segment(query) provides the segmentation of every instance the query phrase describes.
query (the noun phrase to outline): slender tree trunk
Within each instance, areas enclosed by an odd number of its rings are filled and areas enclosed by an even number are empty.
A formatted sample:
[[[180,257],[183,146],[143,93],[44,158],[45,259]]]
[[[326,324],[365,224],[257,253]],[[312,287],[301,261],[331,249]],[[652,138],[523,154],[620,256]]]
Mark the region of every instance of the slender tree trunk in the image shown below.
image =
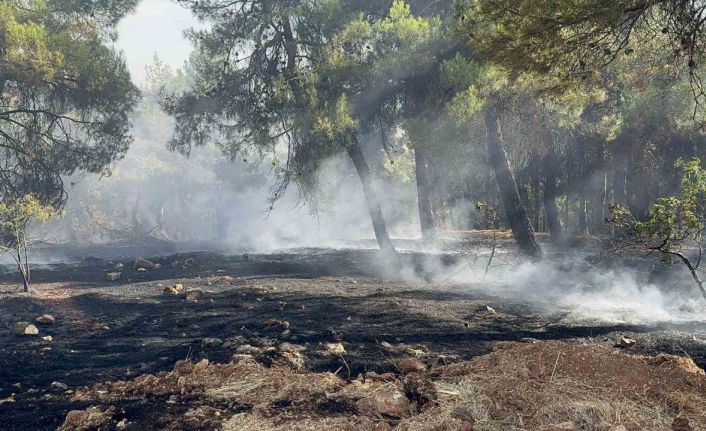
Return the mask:
[[[527,256],[538,258],[542,256],[542,250],[537,242],[531,225],[521,201],[517,185],[506,154],[502,144],[502,135],[498,118],[499,108],[496,102],[491,100],[485,112],[485,121],[487,137],[486,142],[490,164],[494,170],[505,214],[516,241],[522,253]]]
[[[420,149],[416,148],[414,151],[415,155],[415,166],[417,190],[419,218],[420,220],[422,235],[424,239],[430,239],[435,236],[434,223],[432,210],[431,189],[432,185],[431,182],[429,164],[425,153]]]
[[[385,252],[396,253],[396,251],[388,233],[386,223],[384,219],[372,176],[367,162],[357,140],[353,141],[346,148],[361,181],[365,198],[377,241],[381,250]]]
[[[584,235],[588,234],[587,211],[587,200],[583,191],[578,194],[579,201],[578,210],[579,214],[578,215],[578,232],[580,235]]]
[[[532,185],[533,193],[533,220],[534,228],[536,232],[541,231],[541,227],[540,223],[541,217],[541,209],[540,186],[540,182],[538,173],[536,168],[533,173]]]
[[[559,219],[559,210],[556,203],[557,193],[557,163],[554,150],[555,149],[551,148],[545,157],[544,172],[544,182],[543,201],[547,226],[553,242],[558,243],[563,240],[563,234],[560,220]]]

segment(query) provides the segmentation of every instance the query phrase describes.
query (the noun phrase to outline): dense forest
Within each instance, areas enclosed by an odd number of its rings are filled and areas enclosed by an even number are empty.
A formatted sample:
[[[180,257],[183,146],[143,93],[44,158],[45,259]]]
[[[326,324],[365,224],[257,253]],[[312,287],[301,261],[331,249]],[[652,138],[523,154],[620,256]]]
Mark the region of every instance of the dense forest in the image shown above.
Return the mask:
[[[516,284],[517,292],[503,295],[532,303],[543,289],[550,307],[577,306],[594,292],[608,308],[628,299],[609,296],[629,284],[641,307],[670,307],[669,319],[692,319],[706,297],[701,265],[706,215],[706,2],[691,0],[173,0],[193,15],[195,25],[185,33],[194,49],[182,67],[168,66],[156,51],[141,83],[135,81],[117,44],[119,23],[141,6],[139,0],[0,0],[0,248],[8,264],[0,275],[8,286],[21,285],[30,299],[35,265],[39,284],[116,282],[124,287],[170,279],[164,293],[192,297],[179,286],[218,275],[230,286],[242,277],[323,277],[382,277],[378,295],[392,282],[467,292],[453,283],[480,283],[482,292],[495,295],[494,284]],[[368,353],[346,357],[341,330],[326,328],[321,340],[303,330],[300,339],[332,342],[317,357],[334,358],[310,368],[317,372],[348,370],[347,384],[374,362]],[[293,356],[246,327],[257,314],[240,311],[238,326],[260,353],[237,352],[268,366]],[[637,429],[661,429],[669,418],[673,430],[706,429],[705,418],[681,406],[651,422],[639,422]],[[524,429],[521,423],[477,417],[472,421],[450,415],[460,426],[434,429]],[[620,430],[613,419],[574,428],[539,428],[562,421],[520,412],[537,429]],[[428,384],[397,380],[405,397],[418,403],[411,417],[425,409]],[[377,412],[375,430],[404,429],[407,413]],[[170,429],[278,429],[254,425],[190,425],[176,421]],[[279,313],[296,297],[312,293],[294,283],[278,287],[292,295],[278,301]],[[576,320],[567,326],[572,338],[593,339],[593,327]],[[290,321],[273,317],[262,331],[281,328],[280,341],[291,340]],[[338,280],[313,282],[316,289],[349,298]],[[336,412],[365,411],[330,396],[325,408]],[[541,337],[522,325],[503,341]],[[182,250],[227,253],[226,257],[179,256]],[[703,343],[694,336],[689,348],[703,366]],[[643,353],[678,353],[681,347],[659,349],[655,340]],[[380,341],[368,326],[359,333],[361,343]],[[431,319],[431,304],[409,306]],[[447,326],[437,330],[452,339],[470,340],[453,332]],[[620,336],[618,348],[632,348],[636,340]],[[467,315],[449,320],[474,329]],[[45,264],[77,258],[88,259],[56,267]],[[433,330],[413,319],[411,332]],[[341,310],[342,326],[359,320]],[[483,316],[497,316],[496,309],[483,303]],[[379,371],[408,374],[400,364]],[[85,270],[83,265],[96,261],[107,268]],[[67,417],[62,429],[114,429],[71,426]],[[489,327],[481,327],[471,340],[481,340]],[[254,285],[255,306],[265,295]],[[17,422],[28,426],[28,416],[17,412]],[[178,254],[145,259],[142,254]],[[463,350],[469,358],[485,352]],[[612,338],[620,329],[604,329]]]

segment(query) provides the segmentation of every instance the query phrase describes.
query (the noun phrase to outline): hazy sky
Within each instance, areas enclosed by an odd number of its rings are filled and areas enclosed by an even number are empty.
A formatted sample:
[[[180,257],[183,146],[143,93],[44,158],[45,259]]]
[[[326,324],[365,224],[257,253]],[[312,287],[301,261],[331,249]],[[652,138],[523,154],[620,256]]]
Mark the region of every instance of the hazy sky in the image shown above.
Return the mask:
[[[125,17],[118,26],[119,36],[116,46],[124,52],[133,81],[137,84],[141,84],[144,79],[144,67],[152,62],[153,56],[156,52],[162,61],[175,68],[180,67],[187,58],[192,49],[190,42],[183,37],[184,30],[197,24],[190,11],[167,0],[142,0],[136,12]]]

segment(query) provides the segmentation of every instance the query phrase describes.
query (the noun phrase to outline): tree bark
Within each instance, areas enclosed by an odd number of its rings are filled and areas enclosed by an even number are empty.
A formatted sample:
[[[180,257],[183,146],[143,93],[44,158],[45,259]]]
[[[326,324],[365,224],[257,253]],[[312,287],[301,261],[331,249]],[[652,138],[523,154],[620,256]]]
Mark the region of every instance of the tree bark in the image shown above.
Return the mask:
[[[520,197],[516,181],[502,144],[502,135],[498,118],[500,108],[497,101],[491,100],[485,111],[485,121],[487,137],[486,142],[490,164],[494,171],[506,217],[521,252],[526,256],[537,258],[541,257],[542,251],[536,240],[535,235]]]
[[[364,194],[378,245],[382,251],[396,254],[396,251],[388,233],[386,223],[384,219],[372,176],[367,162],[357,140],[355,140],[345,147],[354,165],[362,184]]]
[[[434,222],[432,210],[431,189],[432,185],[430,176],[431,176],[429,164],[425,153],[420,148],[415,148],[414,152],[415,156],[415,167],[419,216],[423,240],[430,239],[435,236]]]

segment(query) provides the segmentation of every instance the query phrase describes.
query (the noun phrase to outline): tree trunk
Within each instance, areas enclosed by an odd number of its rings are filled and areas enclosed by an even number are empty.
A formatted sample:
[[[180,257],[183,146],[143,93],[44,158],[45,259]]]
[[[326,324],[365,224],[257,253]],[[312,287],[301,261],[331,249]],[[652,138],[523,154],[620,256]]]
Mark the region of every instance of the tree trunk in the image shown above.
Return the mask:
[[[490,164],[494,171],[506,217],[520,250],[524,255],[537,258],[542,256],[542,250],[537,242],[531,225],[521,201],[517,185],[506,154],[502,144],[502,135],[498,118],[499,108],[496,102],[491,100],[485,112],[485,121],[487,137],[486,142]]]
[[[385,252],[396,253],[394,246],[389,236],[378,198],[373,179],[367,162],[357,140],[355,140],[345,147],[354,165],[362,184],[364,194],[378,244],[381,250]]]
[[[579,200],[578,211],[578,235],[584,235],[588,234],[587,211],[587,205],[586,198],[583,191],[581,191],[578,196]]]
[[[415,148],[415,166],[419,217],[423,239],[430,239],[435,236],[434,223],[432,210],[431,189],[432,185],[431,182],[429,166],[426,155],[421,149]]]
[[[560,243],[563,239],[563,234],[560,220],[559,219],[559,211],[556,203],[557,191],[557,163],[554,150],[555,149],[551,148],[545,157],[544,172],[544,182],[543,201],[547,224],[553,243]]]

